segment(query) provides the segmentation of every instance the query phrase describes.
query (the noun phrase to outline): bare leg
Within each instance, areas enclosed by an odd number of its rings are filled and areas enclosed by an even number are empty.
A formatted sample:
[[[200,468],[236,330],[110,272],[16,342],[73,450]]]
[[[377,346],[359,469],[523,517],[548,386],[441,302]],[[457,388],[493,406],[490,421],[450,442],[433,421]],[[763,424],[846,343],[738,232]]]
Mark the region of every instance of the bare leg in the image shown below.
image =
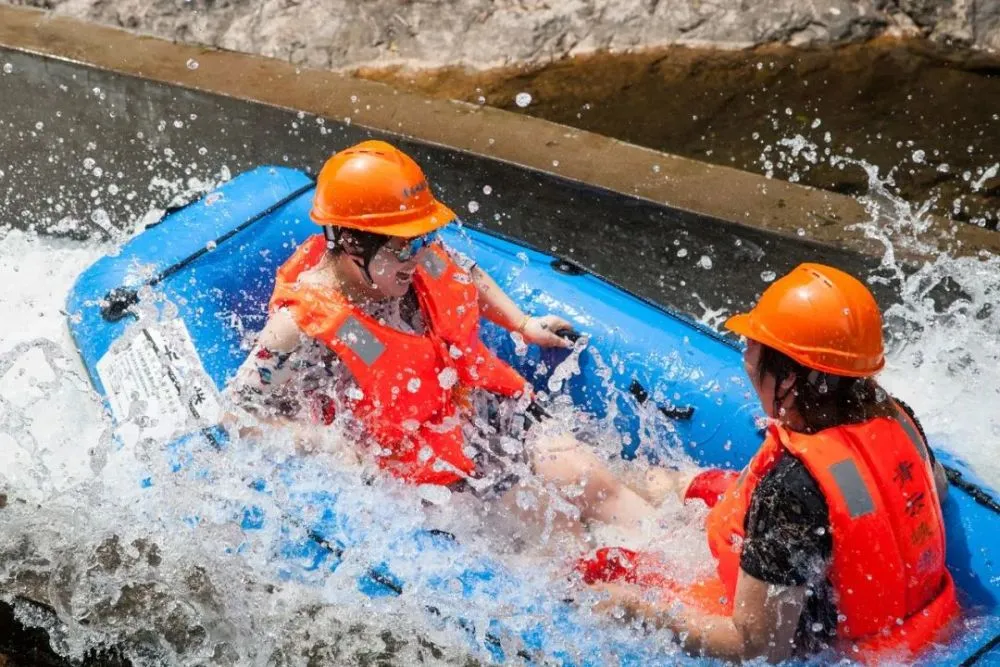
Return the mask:
[[[596,454],[582,445],[571,434],[561,434],[537,443],[533,449],[533,462],[537,473],[548,482],[556,487],[562,495],[579,508],[583,522],[596,521],[631,530],[639,530],[645,520],[651,519],[655,513],[653,505],[618,478]]]
[[[625,472],[622,476],[623,482],[648,502],[655,506],[662,504],[667,498],[673,496],[682,501],[693,478],[698,474],[698,470],[687,471],[670,469],[659,467],[651,467],[644,469],[635,469]]]

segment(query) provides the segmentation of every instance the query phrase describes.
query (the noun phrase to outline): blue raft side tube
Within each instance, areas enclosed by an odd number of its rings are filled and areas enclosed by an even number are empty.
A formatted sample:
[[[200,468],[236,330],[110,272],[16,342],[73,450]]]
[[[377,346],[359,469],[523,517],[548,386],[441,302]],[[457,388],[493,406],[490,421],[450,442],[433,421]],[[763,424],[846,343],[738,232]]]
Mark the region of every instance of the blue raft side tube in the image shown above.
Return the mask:
[[[631,440],[625,442],[623,456],[634,456],[641,432],[636,403],[628,390],[636,379],[653,401],[669,408],[695,408],[689,419],[672,420],[671,429],[686,452],[705,465],[741,466],[760,444],[737,350],[716,335],[667,310],[641,300],[590,274],[552,268],[562,260],[480,231],[452,229],[445,232],[447,242],[467,252],[500,282],[525,309],[562,314],[587,332],[605,364],[600,367],[585,353],[581,364],[582,374],[567,380],[573,401],[601,417],[616,409],[619,424]],[[67,302],[71,331],[96,389],[105,395],[94,367],[132,320],[107,321],[99,305],[115,288],[139,286],[178,263],[184,268],[158,280],[154,291],[177,305],[209,374],[220,390],[246,355],[238,324],[248,331],[260,329],[265,317],[264,306],[273,285],[274,270],[304,238],[318,231],[308,220],[310,178],[301,172],[281,167],[262,167],[237,177],[209,196],[173,214],[128,242],[117,256],[103,258],[80,276]],[[1000,567],[991,555],[1000,552],[1000,532],[982,529],[999,518],[987,501],[997,495],[979,486],[980,500],[957,488],[945,505],[950,566],[962,593],[963,603],[983,613],[996,614],[1000,595]],[[976,630],[955,640],[928,659],[930,664],[954,664],[962,660],[988,661],[996,654],[988,636],[995,626],[989,620]],[[513,354],[510,338],[493,330],[489,338],[529,375],[542,362],[549,369],[561,359],[558,352],[534,350],[523,356]],[[975,474],[943,452],[937,453],[975,486]],[[336,550],[336,539],[328,541],[321,526],[315,537]],[[610,371],[608,378],[619,391],[611,392],[598,373]],[[376,574],[375,581],[391,582],[391,577]],[[545,377],[536,377],[536,385],[544,387]],[[258,518],[250,511],[250,525]]]

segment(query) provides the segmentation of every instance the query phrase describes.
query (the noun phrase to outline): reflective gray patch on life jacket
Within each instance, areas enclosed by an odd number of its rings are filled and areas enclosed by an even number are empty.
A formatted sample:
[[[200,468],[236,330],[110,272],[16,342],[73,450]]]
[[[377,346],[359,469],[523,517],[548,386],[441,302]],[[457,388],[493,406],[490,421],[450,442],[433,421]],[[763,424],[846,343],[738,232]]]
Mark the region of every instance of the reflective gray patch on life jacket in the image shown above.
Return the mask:
[[[435,279],[440,278],[447,266],[444,260],[431,250],[429,250],[423,253],[423,257],[420,263],[425,270]]]
[[[830,466],[829,470],[841,494],[845,500],[852,520],[874,512],[875,508],[873,500],[866,486],[854,461],[848,459]]]
[[[385,345],[354,316],[348,316],[334,334],[340,340],[364,362],[369,367],[373,365],[385,350]]]
[[[927,461],[929,457],[925,441],[911,420],[902,415],[898,415],[896,418],[897,423],[901,426],[910,440],[918,451],[923,460]]]

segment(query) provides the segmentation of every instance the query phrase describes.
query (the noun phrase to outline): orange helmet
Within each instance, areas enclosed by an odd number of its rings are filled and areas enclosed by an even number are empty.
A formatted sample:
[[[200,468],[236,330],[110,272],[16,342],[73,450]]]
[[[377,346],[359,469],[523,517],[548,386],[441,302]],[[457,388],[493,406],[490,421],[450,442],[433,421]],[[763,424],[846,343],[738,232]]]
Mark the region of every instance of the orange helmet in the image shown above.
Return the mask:
[[[446,225],[457,217],[452,211],[435,199],[421,169],[412,158],[386,142],[372,140],[363,142],[334,154],[324,165],[319,175],[310,218],[319,225],[343,227],[389,236],[410,238],[422,235]]]
[[[884,357],[881,314],[872,294],[861,282],[844,272],[821,264],[804,263],[771,285],[749,313],[734,315],[724,325],[732,331],[783,353],[802,365],[812,369],[841,376],[866,377],[874,374],[884,367]]]

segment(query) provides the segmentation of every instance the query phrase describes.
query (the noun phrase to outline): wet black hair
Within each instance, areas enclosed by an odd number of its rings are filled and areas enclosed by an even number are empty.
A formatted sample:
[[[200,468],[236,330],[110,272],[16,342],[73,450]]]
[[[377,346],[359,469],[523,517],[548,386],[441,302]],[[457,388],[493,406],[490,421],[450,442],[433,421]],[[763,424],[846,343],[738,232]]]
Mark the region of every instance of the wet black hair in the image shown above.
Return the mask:
[[[854,378],[814,370],[802,365],[776,349],[761,344],[761,353],[757,368],[759,381],[769,374],[775,378],[774,414],[779,415],[781,406],[790,394],[793,398],[793,404],[805,423],[806,432],[813,433],[832,427],[861,423],[877,417],[892,417],[896,415],[896,407],[891,397],[871,378]],[[791,387],[782,392],[781,385],[792,374],[796,378]]]
[[[340,227],[324,226],[323,230],[327,245],[328,252],[335,256],[345,254],[358,260],[369,281],[371,281],[371,275],[369,271],[370,264],[376,254],[392,237],[374,233]]]

